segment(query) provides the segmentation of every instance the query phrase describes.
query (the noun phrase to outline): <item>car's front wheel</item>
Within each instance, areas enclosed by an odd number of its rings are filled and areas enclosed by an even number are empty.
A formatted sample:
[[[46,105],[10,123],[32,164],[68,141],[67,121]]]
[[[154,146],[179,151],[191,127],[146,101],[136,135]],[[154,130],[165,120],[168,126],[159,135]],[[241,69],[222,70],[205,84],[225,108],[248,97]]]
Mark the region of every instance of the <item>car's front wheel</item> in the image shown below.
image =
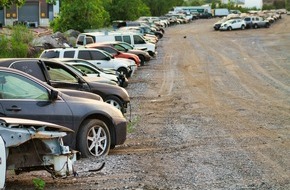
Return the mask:
[[[122,67],[117,70],[120,74],[122,74],[127,77],[128,77],[129,74],[127,69]]]
[[[244,30],[245,28],[244,24],[243,26],[242,24],[241,29]]]
[[[108,96],[110,97],[106,97],[104,101],[105,102],[113,106],[118,109],[123,113],[124,113],[124,110],[122,102],[118,97],[114,96]]]
[[[98,157],[103,156],[108,154],[111,144],[111,139],[109,130],[106,124],[102,121],[98,119],[89,119],[84,121],[79,130],[77,138],[78,140],[77,147],[80,152],[81,152],[81,156],[85,158],[92,157]]]
[[[231,31],[232,29],[231,25],[230,27],[229,25],[228,30]]]
[[[141,66],[144,66],[145,64],[145,57],[142,55],[138,55],[139,58],[141,62],[140,63]]]

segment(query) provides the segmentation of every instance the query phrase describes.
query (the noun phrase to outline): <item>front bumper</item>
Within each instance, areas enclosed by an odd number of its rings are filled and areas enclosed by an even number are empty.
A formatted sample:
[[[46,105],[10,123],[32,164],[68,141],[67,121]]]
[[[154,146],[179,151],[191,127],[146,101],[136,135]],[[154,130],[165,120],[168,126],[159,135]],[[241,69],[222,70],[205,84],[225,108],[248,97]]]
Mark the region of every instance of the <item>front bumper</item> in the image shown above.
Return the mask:
[[[125,140],[126,142],[127,130],[127,125],[128,123],[126,119],[124,118],[116,118],[114,119],[115,129],[115,145],[119,145],[124,144]]]

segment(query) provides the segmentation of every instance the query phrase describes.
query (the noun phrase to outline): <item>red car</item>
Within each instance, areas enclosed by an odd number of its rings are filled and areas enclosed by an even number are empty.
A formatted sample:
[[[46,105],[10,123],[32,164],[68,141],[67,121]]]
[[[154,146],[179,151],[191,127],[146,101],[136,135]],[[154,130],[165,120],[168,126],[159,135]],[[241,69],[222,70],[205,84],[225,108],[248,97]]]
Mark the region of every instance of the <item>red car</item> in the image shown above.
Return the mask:
[[[92,43],[85,46],[89,48],[94,48],[102,50],[107,52],[113,55],[114,57],[119,58],[125,58],[130,59],[134,61],[135,61],[136,65],[140,67],[141,61],[137,55],[130,53],[128,53],[122,52],[118,50],[111,46],[107,45],[100,44],[96,43]]]

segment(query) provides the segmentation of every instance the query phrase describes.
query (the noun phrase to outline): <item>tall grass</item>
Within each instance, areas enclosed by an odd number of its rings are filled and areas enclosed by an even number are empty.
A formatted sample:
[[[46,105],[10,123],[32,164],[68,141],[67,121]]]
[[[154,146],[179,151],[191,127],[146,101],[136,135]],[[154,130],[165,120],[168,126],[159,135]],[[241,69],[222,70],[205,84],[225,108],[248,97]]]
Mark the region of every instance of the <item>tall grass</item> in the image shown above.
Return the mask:
[[[31,31],[26,27],[21,25],[19,25],[11,27],[11,31],[7,34],[0,34],[0,58],[16,58],[27,57],[29,52],[29,46],[33,39],[33,35]]]

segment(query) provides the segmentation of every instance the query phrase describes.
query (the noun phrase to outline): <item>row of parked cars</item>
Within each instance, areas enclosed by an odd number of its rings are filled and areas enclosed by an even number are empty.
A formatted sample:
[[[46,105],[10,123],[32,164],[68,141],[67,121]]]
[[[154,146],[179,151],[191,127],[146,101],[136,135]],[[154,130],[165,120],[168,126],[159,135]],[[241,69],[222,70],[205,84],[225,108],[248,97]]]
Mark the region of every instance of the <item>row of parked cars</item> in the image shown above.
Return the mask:
[[[268,28],[276,21],[282,18],[281,13],[274,12],[268,13],[270,12],[254,12],[256,13],[240,14],[231,14],[223,18],[214,24],[213,27],[216,30],[224,31],[225,30],[229,30],[240,29],[242,30],[248,28],[248,29],[253,28],[255,29],[260,28]]]
[[[6,58],[0,59],[0,115],[6,119],[0,119],[0,131],[3,127],[10,132],[1,132],[0,136],[7,143],[7,134],[12,142],[2,148],[0,139],[0,148],[6,149],[10,146],[18,147],[8,152],[1,160],[6,158],[14,166],[9,169],[14,169],[17,173],[42,169],[48,170],[55,175],[65,176],[69,173],[73,173],[72,165],[76,158],[76,150],[84,157],[99,157],[107,155],[110,149],[125,142],[127,135],[128,118],[126,113],[130,112],[130,97],[126,89],[135,72],[157,55],[156,45],[159,39],[163,37],[165,31],[161,24],[155,24],[139,20],[135,26],[124,26],[117,30],[102,34],[98,32],[81,33],[76,42],[77,47],[46,49],[41,54],[39,58]],[[33,139],[38,139],[37,143],[33,144],[29,143]],[[12,128],[18,129],[10,134]],[[4,185],[0,180],[0,188]],[[59,166],[53,168],[53,164]],[[29,134],[34,135],[27,138]],[[7,118],[17,118],[13,120]],[[39,156],[44,159],[39,160]],[[169,21],[166,27],[170,25]]]

